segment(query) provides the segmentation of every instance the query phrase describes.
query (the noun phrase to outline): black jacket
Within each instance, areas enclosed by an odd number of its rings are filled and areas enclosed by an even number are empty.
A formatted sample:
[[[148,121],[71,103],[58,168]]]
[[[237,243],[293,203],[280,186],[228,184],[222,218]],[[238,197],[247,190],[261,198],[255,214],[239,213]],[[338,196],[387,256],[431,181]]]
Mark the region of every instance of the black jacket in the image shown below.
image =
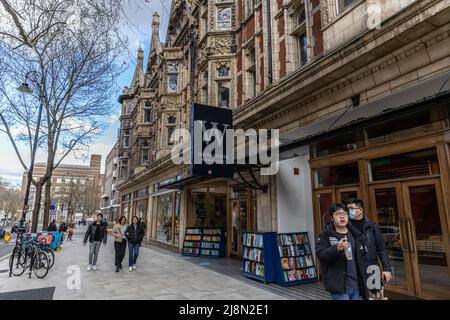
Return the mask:
[[[335,229],[334,224],[330,223],[325,228],[320,234],[315,246],[317,258],[320,260],[321,272],[325,288],[329,293],[346,294],[345,285],[347,260],[344,251],[341,252],[337,250],[337,246],[330,243],[330,238],[340,238]],[[361,297],[366,300],[368,299],[368,291],[366,283],[367,279],[367,256],[366,237],[350,225],[348,225],[348,229],[352,234],[355,240],[356,251],[355,255],[359,281],[359,289]]]
[[[59,227],[59,232],[65,232],[67,231],[67,227],[65,223],[62,223]]]
[[[48,228],[47,231],[51,232],[56,231],[57,231],[57,227],[55,223],[51,223]]]
[[[364,233],[367,239],[368,257],[368,261],[369,265],[379,265],[381,261],[382,270],[391,272],[392,268],[385,245],[384,239],[379,226],[366,217],[364,217]],[[350,219],[350,225],[352,222]]]
[[[129,225],[126,230],[126,236],[128,241],[132,243],[141,243],[144,237],[145,231],[141,224],[138,223],[136,229],[135,229],[133,224]]]
[[[86,232],[83,243],[87,243],[88,239],[90,243],[93,243],[96,230],[96,228],[100,228],[101,241],[106,244],[107,240],[107,227],[102,223],[101,222],[98,226],[96,222],[92,222],[94,223],[90,224]]]

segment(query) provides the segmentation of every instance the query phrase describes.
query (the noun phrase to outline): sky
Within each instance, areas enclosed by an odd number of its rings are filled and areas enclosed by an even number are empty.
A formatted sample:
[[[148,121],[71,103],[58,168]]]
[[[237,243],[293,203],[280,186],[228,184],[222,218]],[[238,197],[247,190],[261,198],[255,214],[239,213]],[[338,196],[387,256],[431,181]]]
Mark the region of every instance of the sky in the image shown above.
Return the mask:
[[[170,10],[171,0],[141,0],[145,5],[136,5],[135,0],[126,1],[125,15],[129,18],[123,20],[121,28],[124,33],[128,36],[129,42],[129,52],[124,52],[123,62],[127,64],[127,69],[120,77],[117,82],[117,95],[111,98],[114,107],[110,115],[104,118],[107,128],[91,145],[87,156],[87,160],[83,160],[78,156],[74,154],[70,154],[63,163],[66,164],[89,165],[89,159],[91,154],[102,154],[102,174],[104,171],[105,159],[117,140],[117,135],[119,126],[120,108],[121,107],[117,100],[122,88],[130,85],[134,73],[138,48],[140,47],[144,50],[145,56],[144,67],[146,63],[150,45],[152,16],[154,12],[158,12],[161,18],[160,33],[160,39],[164,43],[168,20],[168,13]],[[24,170],[6,134],[0,132],[0,177],[7,180],[20,187]],[[30,155],[25,146],[21,146],[22,154],[26,155],[25,159],[26,163],[30,163]],[[45,162],[45,154],[38,154],[36,162]]]

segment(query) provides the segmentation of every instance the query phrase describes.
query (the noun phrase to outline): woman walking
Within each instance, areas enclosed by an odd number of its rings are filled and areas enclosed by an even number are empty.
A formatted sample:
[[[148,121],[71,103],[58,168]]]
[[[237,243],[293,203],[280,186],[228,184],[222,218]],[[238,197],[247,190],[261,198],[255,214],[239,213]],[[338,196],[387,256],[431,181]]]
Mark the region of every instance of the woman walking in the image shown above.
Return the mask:
[[[145,231],[142,225],[139,221],[138,217],[134,216],[132,219],[132,224],[128,226],[126,232],[126,236],[128,240],[129,256],[129,271],[136,270],[136,263],[139,253],[139,246],[143,239]]]
[[[122,268],[122,262],[125,255],[126,250],[127,240],[125,235],[127,228],[126,221],[126,217],[122,216],[119,220],[117,224],[113,228],[112,235],[115,239],[114,243],[115,253],[115,264],[116,268],[115,272],[119,272]]]

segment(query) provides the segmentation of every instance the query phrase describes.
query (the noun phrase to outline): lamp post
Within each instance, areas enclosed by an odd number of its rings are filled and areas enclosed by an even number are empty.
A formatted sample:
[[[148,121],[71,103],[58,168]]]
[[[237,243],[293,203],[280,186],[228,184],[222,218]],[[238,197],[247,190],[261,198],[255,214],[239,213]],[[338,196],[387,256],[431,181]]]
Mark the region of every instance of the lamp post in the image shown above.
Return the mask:
[[[30,167],[28,171],[27,182],[25,193],[24,203],[23,207],[22,216],[20,222],[20,227],[18,231],[19,235],[24,232],[23,226],[26,216],[26,214],[29,208],[29,198],[32,180],[33,178],[33,173],[38,141],[39,135],[40,126],[41,122],[43,105],[42,100],[42,90],[40,89],[39,95],[39,99],[40,105],[38,111],[38,117],[37,121],[35,137],[34,138],[32,151],[31,156],[31,160]],[[31,94],[32,92],[27,82],[28,78],[31,73],[38,73],[35,71],[29,71],[25,77],[25,81],[17,90],[23,93],[27,94]]]

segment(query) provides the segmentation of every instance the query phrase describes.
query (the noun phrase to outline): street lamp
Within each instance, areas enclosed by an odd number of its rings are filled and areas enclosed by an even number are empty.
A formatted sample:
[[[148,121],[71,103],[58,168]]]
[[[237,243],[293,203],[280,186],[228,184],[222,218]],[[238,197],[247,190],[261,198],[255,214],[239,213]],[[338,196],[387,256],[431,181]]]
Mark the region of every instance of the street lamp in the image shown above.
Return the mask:
[[[39,95],[40,104],[38,112],[38,116],[35,135],[32,149],[31,158],[30,168],[28,171],[28,175],[26,188],[25,193],[24,203],[21,220],[20,221],[20,227],[18,231],[19,235],[24,232],[23,226],[29,206],[29,199],[31,184],[33,177],[33,173],[38,141],[39,135],[40,126],[41,122],[43,105],[42,100],[42,90],[40,90]],[[31,94],[32,92],[27,82],[28,78],[31,73],[39,74],[35,71],[29,71],[25,77],[25,81],[17,90],[23,93],[27,94]]]

